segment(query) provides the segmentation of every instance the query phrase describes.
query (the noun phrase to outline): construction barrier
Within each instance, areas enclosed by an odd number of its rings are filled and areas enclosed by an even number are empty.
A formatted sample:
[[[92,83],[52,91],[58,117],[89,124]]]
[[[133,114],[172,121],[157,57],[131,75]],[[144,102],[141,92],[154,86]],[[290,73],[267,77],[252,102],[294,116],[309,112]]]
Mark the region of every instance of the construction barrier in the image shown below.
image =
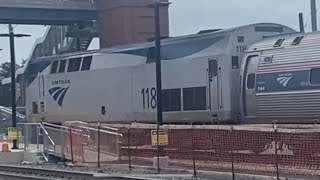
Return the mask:
[[[47,128],[49,133],[54,137],[56,151],[61,153],[67,159],[71,160],[76,163],[97,163],[98,168],[103,162],[128,162],[128,169],[133,165],[153,166],[155,157],[162,156],[167,157],[170,166],[173,167],[193,169],[195,175],[198,170],[220,171],[220,170],[233,172],[233,174],[246,172],[259,173],[273,173],[277,175],[286,174],[315,175],[320,174],[319,168],[320,160],[320,125],[272,125],[212,126],[196,126],[162,125],[157,131],[157,126],[153,125],[116,125],[112,127],[103,125],[73,124],[71,127]]]
[[[178,167],[188,167],[197,170],[231,171],[235,173],[247,172],[260,173],[292,174],[311,175],[320,174],[319,168],[320,158],[320,130],[318,125],[276,125],[220,126],[169,126],[165,125],[160,128],[168,130],[168,146],[161,146],[160,152],[157,146],[152,145],[150,132],[156,129],[156,126],[150,127],[140,125],[136,127],[133,125],[130,127],[124,127],[119,130],[123,135],[123,144],[121,148],[122,156],[128,158],[129,168],[131,164],[144,165],[152,165],[153,159],[159,155],[167,157],[171,166]]]

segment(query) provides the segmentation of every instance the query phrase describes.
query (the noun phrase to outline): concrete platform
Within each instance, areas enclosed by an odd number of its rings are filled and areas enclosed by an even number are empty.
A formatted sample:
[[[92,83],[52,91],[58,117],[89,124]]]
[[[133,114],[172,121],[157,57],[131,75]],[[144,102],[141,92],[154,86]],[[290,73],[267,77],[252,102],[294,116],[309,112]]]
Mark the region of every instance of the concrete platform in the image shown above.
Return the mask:
[[[41,157],[40,152],[35,149],[30,149],[26,151],[23,150],[25,149],[12,150],[13,143],[8,143],[10,152],[4,152],[0,152],[0,163],[3,164],[13,165],[20,164],[24,162],[27,162],[32,164],[36,164],[41,162]],[[0,151],[1,151],[2,145],[4,143],[0,143]]]

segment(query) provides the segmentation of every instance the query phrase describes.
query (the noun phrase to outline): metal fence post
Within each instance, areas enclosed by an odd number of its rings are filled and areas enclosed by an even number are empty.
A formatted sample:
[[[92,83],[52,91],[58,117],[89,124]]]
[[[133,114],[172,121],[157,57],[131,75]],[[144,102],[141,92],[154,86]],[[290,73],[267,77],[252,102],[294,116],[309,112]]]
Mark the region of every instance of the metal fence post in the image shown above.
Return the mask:
[[[98,129],[98,141],[97,139],[98,143],[98,168],[100,168],[100,138],[101,134],[100,133],[100,127],[101,129],[100,124],[99,122]]]
[[[28,131],[28,125],[26,124],[24,124],[24,142],[25,140],[24,145],[24,149],[26,152],[28,145],[28,136],[29,138]]]
[[[194,128],[192,123],[192,134],[191,132],[192,136],[192,149],[193,163],[193,176],[195,179],[197,175],[196,166],[195,154],[196,156],[195,151],[194,136]]]
[[[129,125],[128,132],[128,158],[129,170],[132,170],[131,161],[131,135],[130,128],[131,128]]]
[[[121,156],[121,149],[119,148],[121,148],[119,135],[116,136],[117,149],[118,161],[121,161],[122,157]]]
[[[234,153],[233,138],[233,126],[231,126],[229,136],[230,142],[231,140],[230,147],[231,153],[232,169],[232,180],[235,180],[235,175],[234,160]]]
[[[72,129],[71,124],[69,128],[70,132],[69,130],[70,136],[70,143],[71,153],[71,157],[72,163],[74,163],[73,150],[72,136]]]
[[[278,151],[278,131],[276,126],[276,122],[278,121],[273,121],[274,137],[275,135],[274,139],[275,137],[275,153],[276,163],[275,161],[276,165],[276,170],[277,180],[280,180],[279,173],[279,166]]]
[[[40,131],[39,126],[36,127],[37,131],[37,135],[36,137],[37,145],[37,150],[39,150],[39,141]]]
[[[64,153],[65,149],[65,136],[67,132],[67,130],[62,127],[59,129],[61,129],[60,138],[61,149],[60,147],[61,154],[60,152],[61,156],[61,161],[63,162],[65,158],[65,151]]]
[[[160,173],[160,153],[159,138],[159,134],[160,126],[158,122],[157,127],[157,171],[159,175]]]

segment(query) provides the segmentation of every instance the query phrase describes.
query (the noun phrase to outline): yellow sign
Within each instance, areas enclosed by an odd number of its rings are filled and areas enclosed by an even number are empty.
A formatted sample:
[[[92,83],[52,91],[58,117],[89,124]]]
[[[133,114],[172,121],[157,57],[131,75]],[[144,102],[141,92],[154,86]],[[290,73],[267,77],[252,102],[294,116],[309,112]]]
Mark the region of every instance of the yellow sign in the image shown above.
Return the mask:
[[[11,127],[9,128],[8,129],[8,139],[11,140],[18,140],[18,139],[21,135],[21,128],[15,127]]]
[[[152,129],[151,134],[152,145],[155,146],[159,143],[159,145],[167,145],[169,144],[168,139],[168,131],[166,130],[162,130],[156,131],[158,130],[153,130]],[[158,143],[157,138],[159,135],[159,141]],[[157,132],[159,133],[157,136]]]

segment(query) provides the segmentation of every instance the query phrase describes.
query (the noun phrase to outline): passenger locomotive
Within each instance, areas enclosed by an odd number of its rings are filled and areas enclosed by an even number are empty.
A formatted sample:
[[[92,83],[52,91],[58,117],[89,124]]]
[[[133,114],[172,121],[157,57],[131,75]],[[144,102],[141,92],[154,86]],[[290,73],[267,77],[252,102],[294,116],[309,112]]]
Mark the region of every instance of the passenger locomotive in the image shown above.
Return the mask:
[[[291,98],[292,92],[288,93],[288,100],[280,96],[277,88],[280,88],[280,93],[286,93],[286,87],[291,87],[301,91],[297,86],[290,84],[298,80],[294,80],[295,73],[288,71],[289,67],[281,63],[302,61],[300,58],[310,59],[310,64],[314,64],[311,59],[316,60],[311,56],[308,41],[316,43],[306,35],[297,45],[291,45],[297,36],[294,30],[282,25],[270,23],[259,23],[225,30],[211,31],[187,36],[162,39],[162,75],[164,122],[169,123],[185,123],[198,122],[215,123],[230,122],[255,123],[255,118],[273,120],[276,116],[285,118],[291,113],[285,109],[281,110],[282,105],[294,102]],[[154,42],[150,42],[126,46],[83,52],[72,53],[40,58],[29,63],[27,69],[27,80],[26,97],[27,115],[30,120],[39,122],[43,121],[57,123],[68,121],[102,122],[107,123],[128,123],[133,122],[156,123],[156,91]],[[279,80],[280,84],[273,87],[272,73],[279,68]],[[282,35],[292,33],[279,46],[275,46]],[[279,106],[279,110],[267,110],[269,108]],[[259,40],[263,40],[249,48],[248,46]],[[309,86],[308,91],[315,91],[314,86]],[[240,66],[242,58],[246,59],[243,64],[240,71]],[[292,74],[293,78],[287,81],[288,74]],[[299,46],[307,48],[298,52]],[[293,105],[289,105],[290,111],[294,109]],[[300,59],[289,53],[294,52]],[[239,84],[239,73],[242,78]],[[287,48],[293,51],[285,52]],[[279,100],[279,104],[272,104]],[[287,70],[283,73],[281,68]],[[247,49],[249,53],[245,55]]]

